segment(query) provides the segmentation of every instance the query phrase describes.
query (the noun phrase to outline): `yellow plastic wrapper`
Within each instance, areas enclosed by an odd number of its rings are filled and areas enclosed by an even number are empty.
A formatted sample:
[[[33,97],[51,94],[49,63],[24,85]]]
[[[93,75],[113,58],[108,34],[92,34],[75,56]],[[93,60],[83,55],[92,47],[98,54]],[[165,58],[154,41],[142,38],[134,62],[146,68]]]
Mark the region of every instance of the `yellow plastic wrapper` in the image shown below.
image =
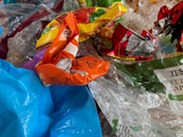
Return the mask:
[[[117,18],[122,16],[126,11],[127,13],[127,8],[124,6],[123,6],[121,2],[117,2],[112,4],[110,9],[97,7],[89,8],[82,8],[77,11],[74,11],[74,14],[76,18],[78,24],[79,32],[79,42],[83,42],[84,41],[90,37],[98,33],[100,33],[104,35],[109,35],[106,37],[111,37],[113,32],[108,26],[109,24]],[[57,17],[48,24],[44,30],[40,38],[37,42],[36,44],[36,48],[39,48],[48,45],[53,42],[56,37],[58,33],[58,31],[62,23],[62,19],[69,13],[64,13],[66,14],[62,14]],[[97,11],[99,10],[104,10],[105,12],[104,14],[98,17],[93,22],[88,20],[90,18],[92,13]],[[107,32],[111,34],[109,34],[105,33]]]
[[[121,2],[116,2],[118,3],[114,3],[111,7],[105,14],[101,16],[92,23],[84,24],[78,24],[79,32],[79,41],[82,42],[89,38],[90,37],[98,33],[106,27],[108,27],[106,26],[115,19],[121,16],[126,12],[127,12],[128,9],[124,6],[123,6]]]

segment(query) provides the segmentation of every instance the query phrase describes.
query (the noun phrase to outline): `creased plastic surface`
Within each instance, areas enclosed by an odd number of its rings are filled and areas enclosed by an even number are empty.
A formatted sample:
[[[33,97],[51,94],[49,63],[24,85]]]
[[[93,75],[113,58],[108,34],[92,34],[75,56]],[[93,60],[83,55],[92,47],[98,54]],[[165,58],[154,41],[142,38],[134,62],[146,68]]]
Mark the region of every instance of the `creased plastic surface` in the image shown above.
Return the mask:
[[[124,5],[128,7],[129,8],[129,12],[122,17],[124,17],[123,24],[129,28],[135,31],[136,33],[141,34],[142,30],[146,29],[147,30],[151,29],[153,26],[154,25],[153,22],[156,21],[156,18],[160,8],[165,5],[166,5],[170,8],[171,8],[179,2],[182,0],[134,0],[126,1],[123,0]]]
[[[139,89],[135,88],[127,83],[124,76],[117,70],[113,68],[108,76],[98,79],[94,81],[89,84],[90,89],[94,96],[99,106],[110,123],[113,128],[113,132],[117,134],[118,137],[177,137],[182,137],[183,133],[183,125],[182,127],[183,121],[182,116],[178,113],[173,112],[169,104],[169,102],[165,94],[161,93],[153,93],[143,89]]]
[[[94,101],[88,90],[85,86],[76,87],[68,86],[52,86],[48,88],[43,87],[39,79],[36,74],[32,71],[24,69],[16,68],[10,64],[0,59],[0,88],[1,86],[0,95],[0,107],[1,105],[0,114],[0,136],[3,137],[95,137],[101,137],[101,133],[99,121]]]
[[[42,29],[41,28],[42,26],[40,21],[35,21],[30,25],[25,28],[25,29],[20,32],[19,32],[13,37],[8,40],[8,49],[9,49],[6,60],[12,63],[16,66],[20,66],[26,61],[30,58],[34,56],[37,51],[36,50],[35,46],[34,46],[39,35]]]
[[[1,6],[3,15],[3,20],[0,21],[0,22],[6,30],[4,32],[3,38],[0,43],[0,58],[6,59],[5,58],[7,57],[8,47],[8,39],[14,37],[17,33],[22,31],[23,30],[33,22],[45,18],[43,17],[56,16],[57,12],[61,12],[64,0],[60,0],[56,2],[53,7],[50,7],[43,4],[43,5],[21,4],[8,4],[5,6]]]

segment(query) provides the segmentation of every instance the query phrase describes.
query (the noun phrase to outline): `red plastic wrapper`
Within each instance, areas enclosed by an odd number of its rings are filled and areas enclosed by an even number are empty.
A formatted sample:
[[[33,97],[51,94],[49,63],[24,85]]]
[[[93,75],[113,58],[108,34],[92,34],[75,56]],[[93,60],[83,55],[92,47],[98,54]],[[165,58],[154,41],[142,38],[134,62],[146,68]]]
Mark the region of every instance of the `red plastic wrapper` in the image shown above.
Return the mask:
[[[108,55],[116,57],[125,58],[123,59],[137,60],[135,61],[142,60],[147,60],[152,59],[153,55],[152,55],[156,48],[157,47],[156,42],[157,41],[155,37],[152,36],[149,32],[143,31],[141,35],[141,37],[130,30],[126,28],[120,24],[118,24],[118,25],[114,32],[112,40],[113,42],[113,47],[112,51],[109,52]]]
[[[166,36],[171,35],[171,43],[172,43],[176,40],[178,41],[176,46],[176,50],[179,52],[183,52],[182,38],[183,32],[183,1],[172,7],[174,8],[169,9],[165,6],[161,7],[161,8],[158,14],[157,21],[155,23],[153,30],[154,35],[158,36],[160,38],[163,33]]]

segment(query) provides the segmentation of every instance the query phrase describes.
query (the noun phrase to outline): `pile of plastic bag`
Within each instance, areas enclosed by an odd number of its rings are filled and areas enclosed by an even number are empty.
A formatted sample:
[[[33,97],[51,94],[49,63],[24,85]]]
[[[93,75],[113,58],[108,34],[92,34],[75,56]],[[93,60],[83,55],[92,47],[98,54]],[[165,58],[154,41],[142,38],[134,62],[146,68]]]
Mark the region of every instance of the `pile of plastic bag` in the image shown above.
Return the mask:
[[[183,136],[182,102],[183,98],[183,26],[183,1],[179,0],[87,0],[57,0],[53,1],[47,0],[35,0],[31,1],[27,0],[4,0],[0,5],[0,58],[6,61],[0,60],[1,78],[2,90],[0,90],[2,107],[0,114],[0,120],[2,119],[0,126],[0,136],[18,136],[16,137],[49,136],[58,137],[65,136],[102,136],[99,120],[93,96],[112,127],[114,132],[117,136],[132,137],[156,137],[179,137]]]

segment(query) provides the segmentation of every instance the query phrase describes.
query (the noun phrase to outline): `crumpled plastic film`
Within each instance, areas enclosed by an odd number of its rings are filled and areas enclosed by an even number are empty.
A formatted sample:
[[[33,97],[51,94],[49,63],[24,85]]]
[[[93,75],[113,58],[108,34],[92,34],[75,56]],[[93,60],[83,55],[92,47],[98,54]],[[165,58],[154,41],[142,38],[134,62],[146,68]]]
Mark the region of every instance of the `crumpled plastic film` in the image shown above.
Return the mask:
[[[73,9],[72,13],[73,12],[76,18],[78,24],[79,34],[79,41],[82,42],[95,35],[96,34],[101,32],[104,31],[103,33],[106,33],[109,29],[106,30],[107,27],[108,29],[108,25],[112,24],[115,19],[122,16],[127,10],[126,6],[125,8],[121,3],[114,3],[109,9],[98,7],[81,8],[76,10]],[[36,48],[39,48],[43,46],[48,46],[55,38],[57,34],[62,21],[68,13],[66,13],[58,16],[47,25],[42,34],[42,35],[36,44]]]
[[[107,77],[103,77],[94,81],[89,84],[90,89],[99,106],[109,121],[109,122],[113,128],[113,132],[114,132],[120,137],[122,136],[127,137],[155,137],[153,136],[160,137],[181,137],[183,134],[183,125],[182,127],[183,120],[179,113],[174,113],[171,109],[168,102],[166,95],[162,93],[155,93],[149,92],[143,89],[137,89],[127,83],[121,73],[117,71],[116,81],[112,75]],[[114,72],[113,68],[111,71]]]
[[[78,24],[80,38],[79,41],[82,42],[91,37],[95,35],[100,32],[117,18],[122,16],[125,12],[127,12],[128,9],[123,5],[119,2],[118,2],[116,3],[115,3],[110,7],[108,11],[101,16],[95,20],[93,21],[95,22],[84,24]]]
[[[6,7],[8,9],[8,13],[11,13],[9,17],[8,15],[8,23],[6,24],[7,20],[3,20],[2,25],[4,24],[8,26],[5,26],[5,28],[8,28],[7,33],[5,33],[5,36],[2,40],[1,38],[0,47],[0,58],[1,58],[5,59],[7,55],[8,49],[7,45],[8,43],[8,39],[15,36],[17,33],[21,31],[28,26],[33,22],[44,18],[45,17],[54,16],[55,17],[57,13],[61,12],[64,0],[60,0],[55,3],[53,7],[46,7],[45,5],[41,5],[21,4],[8,4],[4,6],[3,10],[6,11]],[[21,11],[20,14],[15,12],[18,9]],[[32,10],[29,8],[32,7]],[[14,12],[14,8],[16,9]],[[52,19],[54,17],[50,18]],[[0,23],[1,25],[1,21]],[[11,24],[12,22],[12,26]],[[14,18],[11,18],[12,17]]]
[[[77,0],[65,0],[63,4],[63,10],[62,8],[63,12],[66,12],[79,9],[79,7],[80,9],[79,4]]]
[[[24,31],[19,32],[13,37],[8,40],[8,49],[9,49],[6,60],[12,63],[17,66],[20,66],[26,61],[30,58],[34,56],[36,52],[35,44],[37,40],[37,36],[38,36],[40,35],[37,35],[41,33],[41,29],[42,27],[40,21],[36,21],[34,22],[23,30]]]
[[[166,5],[170,8],[171,8],[179,2],[182,0],[151,0],[134,0],[130,1],[127,1],[123,2],[125,6],[126,6],[129,8],[129,12],[128,12],[123,16],[124,20],[123,19],[123,24],[134,31],[139,34],[141,34],[142,31],[145,27],[145,30],[149,30],[154,27],[152,26],[154,25],[153,22],[155,22],[157,17],[157,15],[159,11],[162,6]]]
[[[29,4],[25,5],[26,4],[9,4],[11,5],[7,4],[9,5],[0,5],[1,13],[0,12],[1,16],[0,23],[3,29],[3,31],[4,35],[0,37],[1,39],[5,37],[6,35],[11,33],[20,23],[21,22],[30,14],[35,10],[36,10],[37,6]],[[25,12],[26,10],[26,14]]]
[[[22,65],[24,62],[30,59],[34,56],[37,51],[34,47],[35,42],[39,36],[43,28],[45,23],[49,22],[49,20],[54,18],[57,14],[54,12],[59,12],[62,8],[62,0],[60,0],[55,3],[56,2],[41,3],[41,5],[39,5],[27,4],[27,2],[25,2],[26,4],[19,3],[16,4],[1,5],[2,9],[2,14],[6,17],[1,20],[2,25],[3,33],[1,37],[1,47],[2,55],[1,53],[2,58],[5,58],[7,54],[8,48],[10,49],[8,53],[8,57],[6,59],[15,65],[18,66]],[[66,2],[63,4],[66,6],[70,3]],[[49,15],[45,17],[46,14],[51,14]],[[13,7],[20,7],[18,8],[11,8]],[[48,11],[50,12],[52,13],[48,13]],[[45,10],[43,9],[48,8]],[[47,5],[50,4],[49,6]],[[51,10],[52,7],[52,12]],[[33,14],[36,13],[38,14]]]

